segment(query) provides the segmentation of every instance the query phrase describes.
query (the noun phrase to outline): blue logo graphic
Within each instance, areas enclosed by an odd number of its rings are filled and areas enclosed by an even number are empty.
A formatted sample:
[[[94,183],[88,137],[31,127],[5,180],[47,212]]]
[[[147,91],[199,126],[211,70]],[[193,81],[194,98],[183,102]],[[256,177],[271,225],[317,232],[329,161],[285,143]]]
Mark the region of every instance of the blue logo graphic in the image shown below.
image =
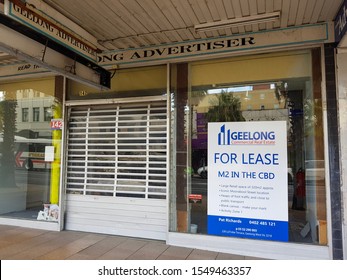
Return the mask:
[[[276,136],[274,131],[257,131],[253,132],[247,131],[231,131],[230,129],[226,129],[225,124],[220,127],[220,131],[218,134],[218,144],[219,146],[224,145],[233,145],[232,141],[259,141],[268,140],[272,141],[276,140]]]
[[[230,129],[227,130],[227,133],[225,133],[225,125],[222,125],[220,129],[220,133],[218,133],[218,145],[230,145]]]

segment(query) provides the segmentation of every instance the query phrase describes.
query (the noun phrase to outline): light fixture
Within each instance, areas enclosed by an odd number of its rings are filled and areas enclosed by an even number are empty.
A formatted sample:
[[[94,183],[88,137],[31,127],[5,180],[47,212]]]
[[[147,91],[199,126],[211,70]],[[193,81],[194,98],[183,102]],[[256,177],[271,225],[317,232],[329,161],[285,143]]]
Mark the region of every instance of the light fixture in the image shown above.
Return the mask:
[[[220,29],[224,28],[228,28],[244,26],[248,25],[255,24],[270,22],[280,19],[280,13],[281,12],[277,11],[275,12],[248,16],[246,17],[236,18],[228,20],[224,20],[195,25],[194,27],[196,32],[200,32],[211,31]]]

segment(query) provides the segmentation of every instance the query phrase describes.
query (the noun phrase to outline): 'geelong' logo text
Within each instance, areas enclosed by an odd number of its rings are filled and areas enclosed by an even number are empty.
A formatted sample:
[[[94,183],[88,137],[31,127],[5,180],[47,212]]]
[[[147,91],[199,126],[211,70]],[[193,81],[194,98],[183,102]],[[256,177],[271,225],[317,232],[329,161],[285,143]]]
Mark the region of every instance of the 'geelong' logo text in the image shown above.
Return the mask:
[[[236,141],[240,144],[244,143],[245,144],[249,144],[254,141],[255,143],[251,143],[253,144],[274,144],[275,138],[275,132],[273,131],[256,131],[252,132],[248,131],[232,131],[229,129],[226,130],[225,125],[222,125],[218,134],[218,145],[231,145],[235,143]]]

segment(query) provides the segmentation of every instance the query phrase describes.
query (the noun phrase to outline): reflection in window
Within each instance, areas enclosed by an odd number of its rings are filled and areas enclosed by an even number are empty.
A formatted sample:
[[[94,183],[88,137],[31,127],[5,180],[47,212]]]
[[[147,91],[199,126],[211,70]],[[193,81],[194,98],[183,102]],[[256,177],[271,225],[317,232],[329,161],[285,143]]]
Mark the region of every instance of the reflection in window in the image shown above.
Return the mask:
[[[176,212],[172,212],[170,231],[190,232],[192,225],[197,226],[197,234],[208,234],[207,221],[208,217],[209,193],[214,191],[208,183],[209,173],[207,158],[208,152],[207,144],[208,136],[207,124],[211,122],[253,122],[255,127],[258,121],[266,122],[281,121],[286,123],[287,133],[287,169],[288,184],[280,187],[286,188],[286,197],[280,198],[288,201],[288,210],[289,242],[326,245],[326,222],[325,171],[322,110],[322,99],[319,84],[320,77],[312,75],[311,66],[320,61],[320,56],[310,51],[296,53],[276,54],[272,56],[263,56],[229,59],[195,62],[191,64],[189,95],[182,90],[189,83],[183,79],[176,79],[172,74],[172,124],[173,132],[171,140],[172,144],[172,170],[171,183],[177,187],[172,198]],[[189,196],[202,197],[196,200],[188,200]],[[174,72],[177,66],[172,66],[173,73],[179,75],[180,71]],[[239,218],[236,214],[232,218]]]
[[[55,155],[54,162],[46,161],[45,154],[47,146],[54,146],[55,150],[60,149],[61,131],[51,131],[49,120],[44,122],[40,112],[44,112],[44,107],[57,108],[55,115],[59,108],[59,103],[54,97],[55,81],[54,77],[40,80],[0,84],[0,193],[0,213],[1,217],[20,219],[53,221],[57,222],[56,215],[52,216],[47,214],[57,210],[58,204],[58,191],[60,167],[60,158]]]
[[[29,122],[29,109],[27,108],[22,108],[22,122]]]
[[[52,108],[50,107],[44,107],[44,121],[47,122],[51,120],[52,118]]]
[[[305,231],[311,217],[307,214],[309,209],[318,207],[318,200],[313,202],[319,194],[324,192],[325,187],[324,166],[324,160],[307,160],[308,157],[314,158],[314,154],[310,154],[311,150],[303,147],[314,147],[315,143],[314,139],[319,131],[312,120],[316,120],[314,112],[319,113],[319,109],[312,104],[310,86],[310,80],[296,80],[286,80],[273,89],[271,81],[266,84],[237,87],[245,90],[230,90],[231,86],[227,86],[227,90],[211,89],[207,87],[192,91],[190,100],[192,111],[191,122],[191,164],[193,172],[191,179],[191,194],[201,194],[206,200],[208,187],[206,178],[208,177],[207,150],[207,123],[211,122],[266,121],[287,121],[288,139],[288,195],[290,234],[290,242],[316,243],[315,236]],[[190,211],[191,223],[198,225],[199,232],[207,234],[207,207],[204,203],[198,204],[192,203]],[[304,190],[308,187],[310,194]]]
[[[40,120],[40,108],[36,107],[34,107],[33,110],[33,122],[39,122]]]

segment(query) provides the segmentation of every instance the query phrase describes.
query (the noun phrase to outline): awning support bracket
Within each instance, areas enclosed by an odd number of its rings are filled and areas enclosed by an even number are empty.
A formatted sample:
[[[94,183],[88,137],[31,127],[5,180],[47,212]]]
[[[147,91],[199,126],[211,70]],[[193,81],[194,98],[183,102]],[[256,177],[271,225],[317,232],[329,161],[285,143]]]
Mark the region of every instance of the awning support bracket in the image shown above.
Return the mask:
[[[46,39],[45,45],[43,51],[42,52],[42,56],[41,61],[44,62],[45,57],[48,44],[48,39]]]

